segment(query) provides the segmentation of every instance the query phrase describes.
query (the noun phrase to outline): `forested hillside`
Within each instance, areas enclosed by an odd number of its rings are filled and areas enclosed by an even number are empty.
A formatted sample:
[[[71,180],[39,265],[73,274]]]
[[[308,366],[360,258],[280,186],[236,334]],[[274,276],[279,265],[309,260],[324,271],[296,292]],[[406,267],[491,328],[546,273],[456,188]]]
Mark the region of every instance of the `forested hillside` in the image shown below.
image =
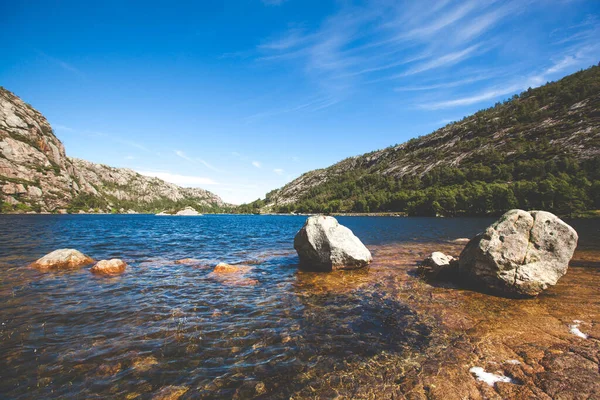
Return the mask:
[[[267,194],[266,198],[242,207],[239,211],[304,212],[405,212],[411,215],[473,215],[498,214],[512,208],[543,209],[562,215],[574,215],[600,209],[600,66],[595,66],[538,88],[529,90],[429,134],[382,150],[346,159],[328,168],[309,172],[280,189]]]

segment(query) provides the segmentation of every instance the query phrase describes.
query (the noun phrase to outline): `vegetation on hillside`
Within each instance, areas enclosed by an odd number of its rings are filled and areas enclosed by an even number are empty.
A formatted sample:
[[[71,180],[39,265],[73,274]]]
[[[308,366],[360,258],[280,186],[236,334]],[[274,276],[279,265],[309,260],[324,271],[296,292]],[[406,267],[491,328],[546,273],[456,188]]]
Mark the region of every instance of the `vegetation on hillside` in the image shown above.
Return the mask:
[[[269,211],[324,213],[349,212],[405,212],[411,215],[477,215],[498,214],[512,208],[542,209],[561,215],[581,215],[600,208],[600,66],[595,66],[539,88],[531,89],[426,136],[413,139],[402,145],[345,160],[327,169],[307,173],[297,181],[316,182],[305,186],[293,203],[285,200],[286,187],[268,194],[266,198],[240,207],[239,212],[256,212],[269,206]],[[407,166],[414,167],[411,173],[397,172]]]

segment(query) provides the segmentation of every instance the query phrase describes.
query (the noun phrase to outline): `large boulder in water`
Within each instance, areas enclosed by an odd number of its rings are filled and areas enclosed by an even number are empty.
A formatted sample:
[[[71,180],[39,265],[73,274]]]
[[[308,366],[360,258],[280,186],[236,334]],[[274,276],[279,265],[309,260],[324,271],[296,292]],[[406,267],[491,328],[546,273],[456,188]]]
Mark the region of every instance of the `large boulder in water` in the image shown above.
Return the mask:
[[[41,270],[64,269],[75,269],[94,262],[93,259],[75,249],[58,249],[48,254],[34,262],[30,266]]]
[[[556,216],[548,212],[536,211],[511,210],[504,214],[500,219],[470,241],[461,253],[459,261],[459,274],[493,291],[512,296],[535,296],[557,282],[567,271],[569,262],[577,245],[578,236],[575,230]]]
[[[329,271],[336,269],[357,269],[367,266],[372,260],[371,253],[357,237],[347,227],[340,225],[335,218],[328,216],[311,216],[297,234],[294,240],[294,246],[299,256],[301,266],[310,269]]]

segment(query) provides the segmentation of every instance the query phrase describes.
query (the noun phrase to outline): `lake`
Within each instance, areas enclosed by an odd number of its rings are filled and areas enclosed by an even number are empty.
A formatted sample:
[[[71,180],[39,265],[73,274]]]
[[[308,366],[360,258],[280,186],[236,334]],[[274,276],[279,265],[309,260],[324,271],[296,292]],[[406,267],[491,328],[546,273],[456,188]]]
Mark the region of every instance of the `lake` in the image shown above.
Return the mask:
[[[343,379],[358,380],[363,385],[377,385],[380,380],[393,383],[398,379],[363,375],[367,365],[375,375],[380,359],[393,356],[395,366],[426,353],[438,341],[435,324],[396,294],[398,274],[414,280],[399,264],[413,267],[421,256],[438,248],[459,253],[460,249],[448,241],[475,235],[495,220],[487,218],[451,218],[338,217],[374,252],[374,267],[363,271],[327,274],[299,272],[292,239],[307,217],[298,216],[249,216],[207,215],[199,217],[160,217],[148,215],[0,215],[0,397],[17,399],[42,398],[149,398],[158,393],[189,398],[278,398],[333,397],[351,385]],[[112,278],[92,276],[88,267],[72,272],[42,273],[26,266],[50,251],[65,247],[77,249],[95,259],[121,258],[129,264],[126,274]],[[568,221],[580,234],[579,251],[600,251],[600,225],[597,220]],[[218,262],[248,264],[254,268],[240,281],[219,279],[210,273]],[[174,261],[186,258],[194,260],[179,264]],[[395,249],[404,249],[402,255],[394,256]]]

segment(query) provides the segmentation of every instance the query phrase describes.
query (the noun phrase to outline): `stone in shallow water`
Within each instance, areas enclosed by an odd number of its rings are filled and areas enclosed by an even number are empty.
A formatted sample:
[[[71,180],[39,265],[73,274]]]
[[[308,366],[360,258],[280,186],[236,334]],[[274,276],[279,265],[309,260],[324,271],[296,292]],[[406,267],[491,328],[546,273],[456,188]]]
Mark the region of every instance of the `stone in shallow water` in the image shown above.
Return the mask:
[[[177,400],[187,392],[189,388],[185,386],[168,386],[164,387],[157,392],[155,394],[152,398],[154,400]]]
[[[183,259],[176,260],[175,259],[174,264],[186,264],[184,265],[197,264],[201,262],[201,261],[196,259],[190,258],[185,258]]]
[[[577,246],[578,236],[575,230],[553,214],[542,211],[511,210],[505,214],[496,222],[470,241],[461,253],[459,261],[459,272],[461,276],[493,291],[512,296],[535,296],[556,283],[567,271],[569,262]]]
[[[213,274],[244,274],[252,270],[254,267],[243,265],[233,265],[225,263],[219,263],[214,269]]]
[[[93,259],[75,249],[58,249],[48,254],[29,265],[40,270],[63,269],[75,269],[94,262]]]
[[[253,266],[241,265],[233,265],[225,263],[219,263],[208,276],[209,277],[218,281],[226,285],[239,286],[253,286],[259,283],[258,281],[247,277],[246,274],[253,270]]]
[[[305,268],[326,271],[341,269],[357,269],[367,266],[372,260],[371,253],[357,237],[347,227],[340,225],[335,218],[328,216],[310,216],[294,238],[294,247],[298,254],[301,266]]]
[[[419,267],[420,272],[424,274],[427,278],[434,279],[447,279],[452,277],[458,272],[457,268],[458,268],[457,260],[453,257],[440,252],[434,252],[424,260]]]
[[[154,366],[159,364],[158,360],[153,356],[148,356],[144,357],[139,357],[134,359],[132,363],[131,367],[139,371],[147,371],[154,367]]]
[[[90,272],[100,275],[118,275],[124,273],[126,269],[127,265],[125,262],[119,259],[113,259],[109,260],[102,260],[100,261],[90,269]]]

